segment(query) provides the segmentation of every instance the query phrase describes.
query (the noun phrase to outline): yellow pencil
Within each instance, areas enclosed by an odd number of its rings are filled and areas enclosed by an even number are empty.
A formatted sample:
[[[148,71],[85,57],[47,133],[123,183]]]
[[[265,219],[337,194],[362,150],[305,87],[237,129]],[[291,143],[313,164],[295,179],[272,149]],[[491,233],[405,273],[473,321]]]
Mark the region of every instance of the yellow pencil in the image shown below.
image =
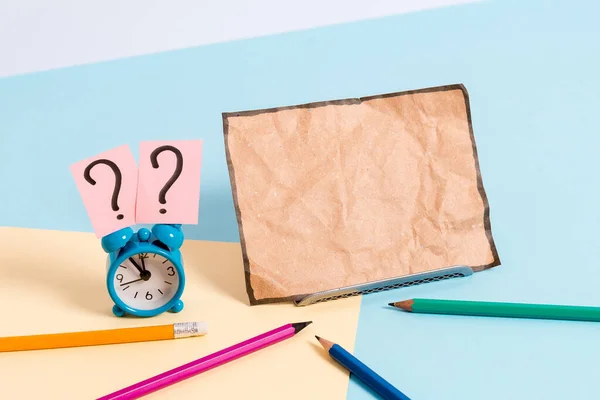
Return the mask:
[[[11,337],[0,338],[0,352],[6,352],[49,349],[101,345],[131,343],[175,339],[206,335],[208,330],[206,322],[185,322],[166,325],[105,330],[61,333]]]

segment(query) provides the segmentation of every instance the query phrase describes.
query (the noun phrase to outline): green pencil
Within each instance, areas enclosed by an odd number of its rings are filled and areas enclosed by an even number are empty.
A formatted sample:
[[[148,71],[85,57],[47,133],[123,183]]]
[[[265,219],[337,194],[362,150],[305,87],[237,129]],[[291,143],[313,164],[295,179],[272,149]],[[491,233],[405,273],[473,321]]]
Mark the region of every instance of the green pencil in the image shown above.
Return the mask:
[[[388,304],[392,306],[409,312],[431,314],[461,315],[474,316],[520,318],[543,319],[583,321],[593,321],[600,322],[600,307],[557,305],[509,303],[448,300],[426,299],[417,298]]]

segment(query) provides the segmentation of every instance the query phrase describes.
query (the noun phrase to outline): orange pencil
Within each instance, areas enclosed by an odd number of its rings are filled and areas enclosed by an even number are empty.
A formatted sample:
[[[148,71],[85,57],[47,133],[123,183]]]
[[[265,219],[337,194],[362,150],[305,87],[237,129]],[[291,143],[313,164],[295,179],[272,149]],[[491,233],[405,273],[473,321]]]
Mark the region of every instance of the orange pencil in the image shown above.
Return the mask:
[[[203,322],[185,322],[166,325],[103,330],[22,336],[0,338],[0,352],[6,352],[49,349],[128,343],[176,339],[203,335],[207,334],[207,324]]]

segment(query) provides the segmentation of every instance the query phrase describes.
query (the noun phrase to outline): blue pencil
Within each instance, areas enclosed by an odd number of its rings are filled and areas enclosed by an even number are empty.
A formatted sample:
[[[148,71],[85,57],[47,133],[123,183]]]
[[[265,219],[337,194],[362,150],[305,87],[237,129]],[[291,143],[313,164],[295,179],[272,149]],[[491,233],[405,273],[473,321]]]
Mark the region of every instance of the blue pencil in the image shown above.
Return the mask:
[[[364,364],[350,353],[340,346],[317,336],[315,336],[320,343],[333,359],[346,368],[349,372],[355,376],[386,400],[410,400],[408,397]]]

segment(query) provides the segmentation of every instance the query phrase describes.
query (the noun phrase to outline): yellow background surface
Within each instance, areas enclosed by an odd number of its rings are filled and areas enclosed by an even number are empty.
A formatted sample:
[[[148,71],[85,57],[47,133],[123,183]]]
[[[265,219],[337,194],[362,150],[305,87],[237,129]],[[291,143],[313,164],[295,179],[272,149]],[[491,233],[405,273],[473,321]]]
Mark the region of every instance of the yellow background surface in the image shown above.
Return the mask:
[[[249,306],[245,287],[240,244],[186,240],[182,249],[186,273],[186,286],[182,299],[186,306],[180,314],[167,313],[148,319],[112,316],[112,304],[106,288],[106,256],[94,234],[0,227],[0,302],[2,309],[0,336],[27,335],[166,324],[189,321],[207,321],[209,334],[202,337],[152,342],[6,353],[0,354],[0,399],[94,399],[288,323],[312,320],[312,324],[295,337],[149,395],[146,399],[345,399],[348,383],[348,373],[329,358],[315,340],[315,334],[334,340],[349,350],[353,350],[360,305],[360,296],[303,307],[288,304]]]

